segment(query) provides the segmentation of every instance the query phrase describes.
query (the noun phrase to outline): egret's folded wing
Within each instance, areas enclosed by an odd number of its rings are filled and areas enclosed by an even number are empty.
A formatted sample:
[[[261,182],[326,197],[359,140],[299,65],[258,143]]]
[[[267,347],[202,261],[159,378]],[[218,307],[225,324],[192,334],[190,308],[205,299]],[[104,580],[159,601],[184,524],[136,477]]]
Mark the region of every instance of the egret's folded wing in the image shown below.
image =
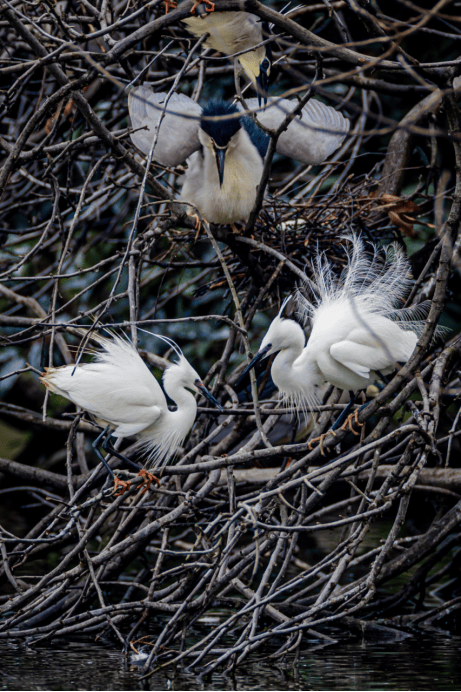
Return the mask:
[[[342,341],[334,344],[330,348],[330,354],[335,360],[356,374],[364,378],[369,378],[371,368],[366,362],[375,355],[370,347],[359,345],[351,341]],[[380,369],[380,366],[375,364],[373,369]]]
[[[116,427],[115,436],[135,435],[154,423],[157,418],[167,410],[166,400],[160,386],[154,376],[146,369],[145,379],[141,380],[138,373],[128,363],[126,369],[115,369],[108,365],[97,363],[87,363],[77,366],[71,365],[47,369],[46,384],[53,391],[64,396],[102,420],[112,423]]]
[[[314,165],[322,163],[325,159],[341,146],[350,128],[350,121],[339,112],[317,100],[312,99],[303,107],[301,115],[295,117],[286,130],[279,137],[276,148],[277,152],[295,159],[304,163]],[[298,104],[297,100],[277,99],[270,99],[267,108],[257,111],[257,118],[265,127],[276,130],[280,126],[286,115],[294,110]],[[251,99],[246,102],[252,110],[257,108],[257,99]]]
[[[371,370],[393,371],[396,362],[406,362],[410,357],[416,345],[418,337],[413,331],[403,330],[395,323],[389,320],[380,318],[379,322],[376,318],[368,328],[365,326],[354,329],[349,333],[349,338],[334,344],[330,348],[330,353],[334,359],[360,376],[367,378]]]
[[[153,155],[153,159],[165,166],[175,166],[180,164],[188,158],[192,153],[200,148],[200,142],[198,137],[199,121],[202,109],[198,104],[183,94],[174,94],[166,101],[167,93],[154,93],[152,87],[146,84],[130,90],[128,101],[128,107],[131,120],[131,125],[134,131],[130,135],[133,142],[143,153],[148,154],[157,135]]]

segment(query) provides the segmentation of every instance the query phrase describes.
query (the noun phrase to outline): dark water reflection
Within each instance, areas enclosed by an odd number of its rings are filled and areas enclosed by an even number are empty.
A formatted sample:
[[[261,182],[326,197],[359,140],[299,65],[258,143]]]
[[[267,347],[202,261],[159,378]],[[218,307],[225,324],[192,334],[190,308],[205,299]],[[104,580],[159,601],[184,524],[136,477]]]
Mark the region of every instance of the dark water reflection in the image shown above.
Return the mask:
[[[265,653],[253,656],[232,679],[216,673],[206,682],[196,676],[182,672],[159,673],[146,681],[139,681],[139,668],[131,664],[116,650],[104,645],[62,642],[47,648],[0,644],[0,690],[7,690],[285,690],[461,690],[461,638],[432,634],[388,642],[349,642],[306,650],[294,667],[283,667],[272,663]]]

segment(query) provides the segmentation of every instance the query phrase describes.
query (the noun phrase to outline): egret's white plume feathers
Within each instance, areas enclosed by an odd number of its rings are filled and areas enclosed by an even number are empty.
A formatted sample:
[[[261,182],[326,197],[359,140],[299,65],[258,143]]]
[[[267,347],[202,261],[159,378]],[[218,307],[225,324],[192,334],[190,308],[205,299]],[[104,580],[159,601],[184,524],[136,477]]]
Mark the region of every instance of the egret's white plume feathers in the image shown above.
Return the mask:
[[[353,302],[353,306],[360,312],[377,314],[392,318],[394,316],[400,321],[404,320],[403,314],[413,317],[417,308],[409,308],[404,312],[396,307],[402,304],[411,287],[412,279],[410,264],[403,251],[396,243],[384,248],[370,245],[371,254],[366,249],[362,239],[358,235],[343,236],[343,240],[350,245],[344,245],[348,263],[339,276],[335,272],[330,262],[324,253],[318,252],[311,266],[313,277],[306,282],[313,298],[312,302],[306,298],[301,291],[297,291],[298,314],[305,324],[309,324],[319,309],[324,309],[337,302]]]
[[[113,334],[108,338],[92,332],[91,338],[98,342],[103,349],[92,351],[94,362],[47,368],[41,378],[42,383],[53,392],[61,395],[88,411],[100,424],[111,427],[115,438],[137,435],[141,436],[138,445],[146,454],[153,467],[161,465],[166,462],[183,442],[195,421],[197,407],[195,397],[189,390],[200,391],[217,404],[216,400],[205,390],[199,376],[173,341],[167,337],[155,334],[175,349],[179,359],[164,370],[163,379],[165,391],[177,406],[177,411],[169,411],[165,396],[159,384],[130,341]]]
[[[422,329],[423,322],[414,319],[416,313],[409,309],[401,311],[399,307],[408,293],[412,282],[410,265],[403,251],[395,243],[386,249],[379,249],[374,245],[372,254],[368,253],[360,236],[344,236],[351,249],[346,246],[347,265],[339,277],[335,273],[327,257],[319,252],[312,266],[313,276],[307,283],[312,295],[312,301],[297,291],[298,314],[311,328],[309,340],[300,358],[301,364],[308,369],[314,367],[324,380],[342,389],[353,391],[364,388],[377,379],[380,375],[392,372],[398,362],[406,362],[410,357],[417,343],[417,332]],[[419,305],[419,316],[422,309]]]

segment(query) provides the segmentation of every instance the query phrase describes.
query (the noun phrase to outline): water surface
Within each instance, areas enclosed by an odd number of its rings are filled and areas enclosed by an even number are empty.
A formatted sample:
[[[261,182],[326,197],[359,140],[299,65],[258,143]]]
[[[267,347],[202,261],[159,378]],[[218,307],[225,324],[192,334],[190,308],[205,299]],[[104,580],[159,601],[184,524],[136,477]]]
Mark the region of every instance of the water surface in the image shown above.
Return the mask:
[[[0,644],[1,667],[0,674],[0,690],[9,690],[183,690],[461,690],[461,638],[440,633],[430,633],[389,641],[350,641],[329,645],[314,645],[305,649],[297,663],[285,665],[269,660],[267,651],[253,655],[232,678],[216,672],[206,681],[196,675],[179,671],[159,672],[147,680],[140,680],[140,668],[129,661],[113,645],[78,642],[59,641],[51,646],[28,646],[24,644]]]

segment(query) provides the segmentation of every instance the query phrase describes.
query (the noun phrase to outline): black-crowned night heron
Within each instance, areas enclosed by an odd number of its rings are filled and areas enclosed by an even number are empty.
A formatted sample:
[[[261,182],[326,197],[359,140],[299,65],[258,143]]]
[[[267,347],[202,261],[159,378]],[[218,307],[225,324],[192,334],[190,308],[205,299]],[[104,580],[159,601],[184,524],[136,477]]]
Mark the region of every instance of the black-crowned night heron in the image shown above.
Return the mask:
[[[238,106],[218,101],[212,102],[202,109],[197,103],[183,95],[175,94],[166,102],[167,94],[154,92],[150,86],[144,85],[130,91],[128,104],[133,130],[131,137],[134,144],[147,155],[153,148],[153,159],[165,166],[176,166],[188,158],[188,168],[185,175],[180,200],[193,206],[188,213],[194,213],[194,206],[205,220],[216,224],[229,224],[247,219],[256,201],[257,189],[261,179],[269,138],[248,116],[240,115]],[[293,119],[277,141],[276,151],[306,164],[320,164],[341,145],[349,129],[349,121],[332,108],[312,98],[303,109],[301,116]],[[266,109],[258,111],[257,116],[265,127],[276,129],[297,105],[297,100],[271,99]],[[251,109],[258,109],[256,98],[247,102]]]
[[[209,34],[204,45],[229,56],[245,51],[235,59],[255,86],[259,101],[265,100],[269,84],[269,77],[272,64],[272,57],[269,44],[260,45],[269,34],[268,25],[260,20],[256,15],[242,11],[234,12],[207,12],[203,11],[199,14],[182,20],[192,34],[199,38],[205,34]],[[181,6],[192,5],[192,0],[187,0]]]

